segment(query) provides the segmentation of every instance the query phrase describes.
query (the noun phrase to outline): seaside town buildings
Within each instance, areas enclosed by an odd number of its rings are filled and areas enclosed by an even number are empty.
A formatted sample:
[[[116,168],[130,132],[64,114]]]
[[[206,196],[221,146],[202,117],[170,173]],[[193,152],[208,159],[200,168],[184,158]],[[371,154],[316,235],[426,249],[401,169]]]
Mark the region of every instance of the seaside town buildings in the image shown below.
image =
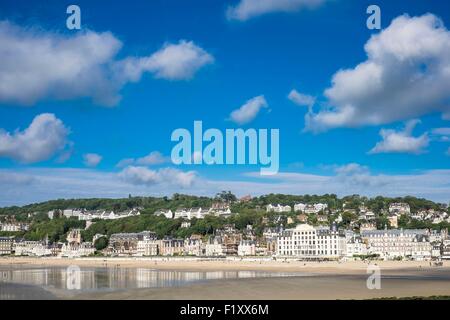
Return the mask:
[[[277,205],[270,204],[266,206],[266,210],[267,212],[271,212],[282,213],[291,212],[292,210],[291,206],[287,205],[275,204]]]
[[[349,230],[338,229],[335,225],[329,226],[314,226],[306,224],[300,224],[291,229],[275,228],[264,228],[262,237],[249,236],[252,232],[252,228],[247,228],[243,233],[235,229],[233,225],[229,225],[222,229],[216,230],[215,234],[208,237],[193,235],[185,239],[179,239],[168,237],[159,240],[155,233],[150,231],[145,231],[138,233],[126,233],[112,234],[109,239],[109,246],[102,251],[106,256],[130,256],[139,257],[162,256],[188,256],[211,257],[238,256],[242,257],[271,256],[278,259],[315,260],[332,260],[362,258],[366,256],[371,256],[386,260],[401,259],[421,260],[442,259],[450,259],[450,240],[446,231],[438,232],[431,232],[426,229],[405,229],[363,230],[360,234]],[[67,242],[49,244],[47,240],[37,241],[15,240],[11,237],[0,237],[0,255],[14,254],[18,256],[57,256],[70,258],[88,256],[96,252],[91,242],[83,242],[80,229],[73,229],[66,235]],[[97,239],[104,236],[98,235]]]
[[[432,245],[429,240],[429,234],[428,230],[420,229],[414,230],[416,229],[395,229],[391,230],[379,230],[363,231],[361,234],[362,239],[367,240],[367,249],[369,254],[375,254],[383,258],[399,258],[410,257],[417,260],[422,260],[431,258]]]
[[[13,237],[0,237],[0,255],[9,255],[12,253],[13,247]]]
[[[135,208],[130,210],[116,213],[114,211],[100,210],[71,209],[59,210],[52,210],[47,213],[49,219],[54,219],[54,218],[63,216],[67,218],[75,217],[79,220],[86,221],[90,221],[94,219],[105,220],[113,220],[130,217],[136,216],[140,216],[140,210],[137,208]]]
[[[389,205],[389,213],[396,213],[402,215],[407,214],[405,215],[409,215],[411,213],[409,204],[405,203],[393,203]]]
[[[14,222],[6,222],[0,223],[0,231],[7,232],[16,232],[25,231],[29,230],[29,224],[25,223],[21,223],[13,221]]]
[[[345,234],[346,241],[345,244],[345,256],[348,258],[352,258],[356,256],[366,256],[368,253],[367,246],[359,234],[357,234],[352,231],[346,231]]]
[[[81,229],[74,229],[69,231],[66,238],[67,242],[62,245],[60,252],[60,256],[65,257],[72,257],[70,258],[87,256],[91,255],[95,253],[95,248],[91,242],[82,242]]]
[[[298,203],[294,205],[294,211],[296,212],[300,212],[306,214],[316,214],[320,212],[325,212],[325,211],[328,207],[328,205],[323,203],[307,204],[302,203]]]
[[[316,227],[306,224],[301,224],[296,227],[297,228],[284,230],[277,238],[277,256],[286,257],[293,257],[307,259],[337,259],[344,256],[345,244],[345,236],[337,230],[335,226],[331,228],[325,227]]]
[[[198,208],[179,208],[174,212],[169,209],[156,210],[154,214],[158,216],[164,216],[169,219],[183,219],[190,220],[194,218],[199,219],[203,219],[207,215],[211,215],[223,217],[228,217],[232,215],[232,213],[228,205],[217,206],[219,205],[213,205],[210,209]]]
[[[134,257],[175,256],[222,257],[226,256],[245,257],[267,256],[276,259],[318,260],[361,259],[369,257],[389,260],[398,259],[428,260],[433,259],[450,259],[450,240],[445,229],[440,233],[426,229],[400,229],[412,220],[426,221],[428,226],[450,221],[447,208],[436,207],[411,211],[410,206],[406,203],[392,203],[383,209],[369,208],[363,204],[356,206],[349,202],[338,208],[329,209],[327,203],[296,203],[292,206],[284,204],[270,204],[265,207],[255,206],[257,210],[276,213],[263,215],[257,225],[239,225],[239,231],[235,226],[230,224],[201,235],[189,233],[196,224],[195,219],[203,219],[210,214],[219,217],[228,217],[232,215],[229,202],[215,202],[208,208],[197,208],[159,209],[153,213],[157,216],[162,216],[168,219],[182,219],[177,226],[191,236],[184,238],[176,238],[168,236],[157,237],[153,231],[145,231],[137,233],[120,233],[109,235],[96,234],[90,243],[82,240],[83,231],[79,229],[69,230],[65,242],[48,243],[45,239],[41,241],[30,241],[5,237],[0,238],[0,254],[8,254],[36,256],[82,257],[97,254],[108,256],[130,256]],[[75,218],[86,221],[86,229],[98,220],[111,220],[139,216],[141,210],[137,208],[121,212],[102,210],[68,209],[48,211],[48,218],[53,219],[60,217]],[[0,224],[0,231],[18,232],[28,230],[29,224],[21,223],[3,218]],[[94,245],[101,236],[108,240],[108,247],[96,253]]]

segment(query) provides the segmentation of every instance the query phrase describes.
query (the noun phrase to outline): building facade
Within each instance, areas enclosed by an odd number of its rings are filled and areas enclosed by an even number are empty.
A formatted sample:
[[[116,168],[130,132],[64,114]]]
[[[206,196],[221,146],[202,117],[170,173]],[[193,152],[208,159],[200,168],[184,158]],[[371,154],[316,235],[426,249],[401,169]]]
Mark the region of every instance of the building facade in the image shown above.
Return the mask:
[[[294,229],[286,229],[278,236],[277,243],[277,256],[284,257],[293,257],[301,259],[337,259],[344,256],[345,252],[345,235],[339,232],[335,227],[331,228],[325,227],[316,227],[306,224],[300,224]]]

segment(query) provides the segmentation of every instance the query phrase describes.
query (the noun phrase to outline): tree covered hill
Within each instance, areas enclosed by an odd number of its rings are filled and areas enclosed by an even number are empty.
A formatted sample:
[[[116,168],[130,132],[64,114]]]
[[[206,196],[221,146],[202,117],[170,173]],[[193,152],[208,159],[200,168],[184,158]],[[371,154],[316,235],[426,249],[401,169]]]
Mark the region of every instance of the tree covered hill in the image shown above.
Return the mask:
[[[30,213],[46,213],[51,210],[60,209],[60,210],[76,208],[83,208],[89,210],[102,210],[125,211],[134,208],[141,208],[148,212],[153,212],[159,209],[170,209],[175,210],[179,208],[204,207],[205,208],[209,207],[216,201],[227,201],[233,203],[232,209],[236,210],[262,208],[271,203],[274,204],[293,205],[300,202],[308,204],[321,202],[328,204],[328,208],[337,210],[342,209],[344,204],[346,209],[357,209],[363,205],[377,213],[388,209],[389,204],[396,202],[404,202],[409,204],[412,212],[431,209],[437,210],[441,210],[447,205],[438,203],[425,199],[410,196],[404,197],[393,198],[378,196],[373,198],[357,195],[352,195],[339,198],[336,194],[314,195],[298,195],[270,194],[257,197],[253,197],[250,201],[240,203],[236,201],[236,197],[230,192],[223,191],[214,197],[203,197],[180,194],[175,194],[171,197],[132,197],[117,199],[102,198],[82,199],[61,199],[26,205],[21,207],[17,206],[0,208],[0,215],[14,215],[18,218],[26,219],[26,216]]]
[[[0,220],[5,220],[7,216],[13,216],[18,220],[31,222],[31,228],[26,232],[0,235],[13,235],[30,240],[40,240],[46,237],[52,242],[64,241],[68,231],[73,228],[85,229],[82,234],[85,241],[89,241],[97,234],[110,235],[116,233],[150,230],[156,232],[159,238],[166,236],[172,236],[182,238],[195,234],[207,236],[228,224],[233,224],[239,230],[243,230],[250,224],[257,235],[261,235],[264,228],[277,226],[292,227],[299,222],[297,213],[293,212],[280,215],[272,212],[266,212],[265,207],[268,203],[290,205],[300,202],[309,204],[321,202],[326,203],[331,210],[341,211],[343,220],[339,226],[347,228],[352,220],[358,219],[358,215],[345,210],[350,209],[357,210],[363,205],[377,213],[377,226],[381,228],[387,224],[386,212],[391,202],[405,202],[409,204],[412,212],[429,209],[444,210],[445,205],[414,197],[394,198],[381,197],[369,198],[357,195],[353,195],[340,198],[333,194],[319,195],[294,195],[272,194],[255,197],[248,201],[242,202],[238,201],[232,193],[223,191],[212,198],[178,194],[174,194],[171,198],[165,197],[131,197],[120,199],[60,199],[19,207],[0,208]],[[71,218],[63,217],[51,220],[47,217],[47,212],[55,209],[84,208],[88,210],[108,210],[121,211],[140,207],[141,215],[117,220],[92,220],[93,224],[85,230],[86,222]],[[208,208],[216,201],[232,203],[231,210],[235,214],[227,218],[209,215],[202,219],[192,219],[189,227],[181,228],[182,219],[168,219],[163,216],[155,216],[154,212],[159,209],[172,209],[198,207]],[[429,222],[413,220],[407,217],[402,217],[399,222],[399,227],[408,228],[427,228],[440,229],[449,227],[449,223],[433,224]],[[309,214],[307,223],[318,224],[317,215]],[[334,221],[339,214],[338,213],[328,215],[328,223]],[[28,213],[37,213],[29,217]]]

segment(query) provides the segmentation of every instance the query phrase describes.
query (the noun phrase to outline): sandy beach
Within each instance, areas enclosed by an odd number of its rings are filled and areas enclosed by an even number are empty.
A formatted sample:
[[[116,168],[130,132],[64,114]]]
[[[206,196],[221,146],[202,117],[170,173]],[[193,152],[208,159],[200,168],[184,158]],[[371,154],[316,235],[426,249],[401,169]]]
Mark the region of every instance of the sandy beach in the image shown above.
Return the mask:
[[[327,300],[366,299],[396,297],[411,297],[415,296],[426,297],[439,295],[446,296],[450,295],[450,280],[417,280],[387,279],[383,280],[381,290],[368,290],[366,286],[366,278],[351,276],[321,276],[317,277],[297,277],[254,279],[222,280],[210,281],[206,283],[200,283],[174,288],[137,289],[118,292],[104,293],[84,293],[65,298],[78,299],[130,299],[195,300]]]
[[[170,287],[88,292],[70,292],[58,290],[50,290],[55,297],[61,299],[192,299],[196,300],[221,299],[281,299],[285,300],[332,299],[364,299],[394,297],[410,297],[417,296],[426,297],[440,295],[450,296],[450,264],[446,261],[442,267],[430,266],[430,262],[402,261],[373,261],[372,264],[377,264],[380,268],[382,278],[380,290],[370,290],[366,287],[368,262],[357,261],[353,262],[338,262],[260,261],[177,259],[172,259],[94,258],[67,259],[47,258],[9,257],[0,259],[0,266],[41,267],[60,267],[74,265],[82,267],[145,268],[160,270],[189,271],[255,271],[278,272],[296,272],[299,276],[242,279],[225,279],[197,282],[182,286]]]
[[[338,261],[322,262],[282,261],[269,260],[209,259],[181,258],[173,258],[169,259],[165,258],[77,258],[73,259],[61,258],[6,257],[0,258],[0,265],[56,266],[65,266],[76,265],[80,267],[98,267],[111,266],[133,268],[149,268],[163,270],[206,271],[214,271],[218,270],[223,271],[229,270],[238,271],[262,271],[285,272],[303,272],[315,274],[366,274],[368,264],[376,264],[382,271],[395,274],[401,271],[402,273],[441,269],[450,269],[450,261],[445,261],[443,267],[438,267],[430,266],[430,262],[426,261],[374,261],[368,262],[358,261],[336,262]]]

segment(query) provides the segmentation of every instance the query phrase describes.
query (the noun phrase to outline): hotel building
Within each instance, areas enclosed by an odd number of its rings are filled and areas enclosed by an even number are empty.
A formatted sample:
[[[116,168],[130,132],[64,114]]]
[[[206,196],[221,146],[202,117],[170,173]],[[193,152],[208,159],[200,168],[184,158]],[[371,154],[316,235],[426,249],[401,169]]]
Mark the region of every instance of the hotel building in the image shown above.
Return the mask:
[[[369,254],[376,254],[385,259],[403,257],[408,257],[419,260],[427,259],[431,257],[432,246],[429,240],[429,234],[427,229],[393,229],[391,230],[380,230],[362,231],[361,236],[367,243]]]
[[[293,257],[301,259],[337,259],[344,256],[346,242],[345,235],[341,233],[333,226],[331,229],[327,227],[314,227],[307,224],[300,224],[294,229],[288,229],[284,231],[278,236],[277,243],[277,256],[282,257]]]

